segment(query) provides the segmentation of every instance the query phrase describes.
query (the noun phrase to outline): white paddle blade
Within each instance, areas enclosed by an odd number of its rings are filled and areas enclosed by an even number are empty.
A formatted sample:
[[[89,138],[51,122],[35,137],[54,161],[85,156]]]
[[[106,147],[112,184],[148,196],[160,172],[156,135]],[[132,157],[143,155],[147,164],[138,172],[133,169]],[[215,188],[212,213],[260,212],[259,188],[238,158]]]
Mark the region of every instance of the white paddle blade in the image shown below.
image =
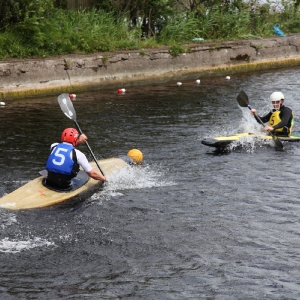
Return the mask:
[[[67,116],[72,119],[73,113],[72,112],[68,107],[67,103],[66,98],[63,98],[62,101],[66,108],[67,109],[69,110],[66,112],[64,112],[66,116]]]
[[[74,109],[73,105],[70,99],[68,94],[66,93],[65,93],[58,96],[58,102],[61,108],[61,109],[66,116],[71,119],[75,121],[76,121],[76,113]]]

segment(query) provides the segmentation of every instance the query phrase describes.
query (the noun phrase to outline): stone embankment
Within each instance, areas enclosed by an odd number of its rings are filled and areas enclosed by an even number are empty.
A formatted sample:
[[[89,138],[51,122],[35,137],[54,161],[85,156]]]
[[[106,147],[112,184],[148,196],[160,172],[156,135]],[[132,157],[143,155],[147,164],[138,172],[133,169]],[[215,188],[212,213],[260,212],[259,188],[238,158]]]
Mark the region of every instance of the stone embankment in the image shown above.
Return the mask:
[[[277,37],[265,39],[242,40],[236,41],[222,41],[211,43],[203,43],[184,45],[186,51],[176,56],[170,54],[169,48],[149,49],[134,51],[126,51],[103,53],[98,53],[90,55],[70,55],[41,59],[33,59],[0,61],[0,99],[8,99],[31,96],[56,94],[64,92],[71,93],[88,90],[118,87],[126,87],[134,85],[177,80],[186,76],[194,74],[199,78],[206,76],[220,75],[224,74],[231,75],[236,73],[273,68],[296,66],[300,64],[300,34],[286,37]]]

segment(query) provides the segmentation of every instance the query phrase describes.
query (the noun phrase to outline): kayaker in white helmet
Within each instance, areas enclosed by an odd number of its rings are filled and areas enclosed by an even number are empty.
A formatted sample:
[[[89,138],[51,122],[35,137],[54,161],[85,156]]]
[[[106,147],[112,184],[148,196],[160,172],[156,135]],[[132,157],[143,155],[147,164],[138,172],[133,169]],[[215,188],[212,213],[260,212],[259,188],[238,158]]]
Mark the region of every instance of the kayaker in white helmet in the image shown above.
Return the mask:
[[[264,123],[269,122],[269,125],[264,126],[264,131],[272,131],[272,133],[278,136],[287,136],[291,135],[294,122],[294,115],[291,109],[284,105],[284,95],[280,92],[273,92],[270,96],[270,100],[274,108],[266,115],[262,117],[258,116],[262,121]],[[251,109],[251,113],[255,116],[256,120],[259,122],[257,116],[257,112],[255,109]]]

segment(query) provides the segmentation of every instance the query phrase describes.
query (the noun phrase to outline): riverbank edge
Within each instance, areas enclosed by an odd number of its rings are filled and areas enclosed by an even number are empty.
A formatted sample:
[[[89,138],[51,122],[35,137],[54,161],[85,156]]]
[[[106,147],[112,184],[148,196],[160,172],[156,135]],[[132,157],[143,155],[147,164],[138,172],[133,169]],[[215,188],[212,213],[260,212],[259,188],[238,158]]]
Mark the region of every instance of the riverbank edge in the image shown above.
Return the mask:
[[[300,65],[300,36],[293,35],[284,37],[275,37],[264,39],[259,39],[232,41],[220,41],[212,43],[204,43],[184,45],[184,52],[174,56],[168,47],[156,49],[146,49],[134,51],[123,51],[82,55],[67,55],[42,59],[10,60],[0,62],[0,99],[5,100],[28,97],[55,95],[66,92],[71,93],[110,88],[126,88],[133,86],[184,80],[185,77],[195,76],[195,80],[210,76],[232,75],[247,72],[274,68],[293,67]]]

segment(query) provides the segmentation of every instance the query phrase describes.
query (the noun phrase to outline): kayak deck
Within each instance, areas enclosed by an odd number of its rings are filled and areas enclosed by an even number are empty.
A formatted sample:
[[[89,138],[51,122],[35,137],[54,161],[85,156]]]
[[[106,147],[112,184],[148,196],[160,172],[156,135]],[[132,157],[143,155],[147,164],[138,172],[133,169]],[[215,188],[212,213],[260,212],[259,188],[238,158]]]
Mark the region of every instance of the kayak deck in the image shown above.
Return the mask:
[[[248,137],[258,138],[264,140],[272,140],[272,136],[268,135],[259,134],[247,133],[240,133],[230,136],[219,136],[219,137],[203,139],[201,142],[204,145],[211,147],[220,148],[224,148],[226,147],[233,142],[238,141],[244,139]],[[281,136],[277,137],[282,141],[291,142],[300,142],[300,135],[294,134],[296,135],[286,136]]]
[[[28,209],[45,207],[60,203],[67,200],[79,195],[87,191],[92,188],[96,188],[101,186],[103,182],[89,178],[86,184],[75,190],[68,192],[58,192],[47,188],[43,185],[42,181],[44,177],[41,176],[27,183],[16,190],[0,198],[0,207],[13,210]],[[98,162],[105,175],[109,175],[115,171],[117,171],[127,166],[126,162],[119,158],[112,158],[108,159],[100,160]],[[98,170],[95,162],[90,162],[94,170]]]

